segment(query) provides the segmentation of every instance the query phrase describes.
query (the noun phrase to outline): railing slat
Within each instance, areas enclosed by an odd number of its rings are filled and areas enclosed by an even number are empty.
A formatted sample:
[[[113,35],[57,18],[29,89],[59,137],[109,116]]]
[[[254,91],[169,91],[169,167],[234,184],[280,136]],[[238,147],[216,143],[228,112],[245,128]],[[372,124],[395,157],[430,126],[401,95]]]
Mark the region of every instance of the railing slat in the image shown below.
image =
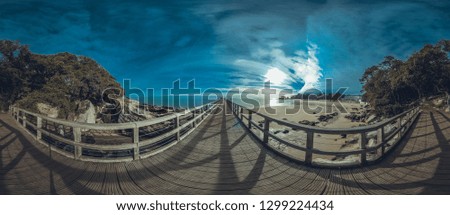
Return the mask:
[[[135,128],[133,128],[133,142],[135,145],[133,151],[133,156],[134,160],[138,160],[139,158],[139,126],[138,128],[137,124]]]
[[[380,143],[382,146],[381,150],[381,154],[382,156],[384,155],[386,151],[386,147],[385,132],[384,126],[380,128],[379,133],[378,139]]]
[[[248,123],[248,128],[251,129],[252,127],[252,122],[251,124],[252,120],[252,112],[253,111],[249,110]]]
[[[42,126],[42,119],[41,117],[37,117],[37,122],[36,126],[37,126],[36,132],[36,136],[37,140],[41,140],[42,138],[42,134],[41,130]]]
[[[305,154],[305,161],[307,164],[311,164],[312,163],[312,159],[313,155],[312,150],[314,147],[314,133],[311,131],[307,131],[306,134],[307,132],[306,148],[307,150]]]
[[[263,119],[265,120],[264,123],[264,131],[263,142],[264,144],[268,144],[269,134],[270,129],[269,128],[270,124],[270,120],[267,118]]]
[[[361,164],[365,164],[367,161],[367,153],[366,149],[368,141],[367,137],[367,133],[365,132],[363,132],[359,135],[361,135],[360,145],[360,149],[363,150],[360,155],[360,160]]]
[[[176,137],[177,141],[180,141],[180,118],[178,115],[175,120],[175,129],[177,130]]]
[[[81,141],[81,128],[73,128],[73,132],[74,140],[75,143],[80,143]],[[76,145],[74,147],[74,159],[79,160],[82,155],[82,148],[80,146]]]
[[[22,125],[25,129],[27,120],[26,114],[27,113],[23,112],[22,121]]]

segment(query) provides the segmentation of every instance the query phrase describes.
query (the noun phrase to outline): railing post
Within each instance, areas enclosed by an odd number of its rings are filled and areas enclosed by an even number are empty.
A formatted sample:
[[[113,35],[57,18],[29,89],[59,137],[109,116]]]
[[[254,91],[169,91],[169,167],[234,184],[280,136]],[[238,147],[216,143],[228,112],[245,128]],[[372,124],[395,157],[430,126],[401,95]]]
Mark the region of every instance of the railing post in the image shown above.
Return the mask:
[[[176,138],[177,141],[180,141],[180,118],[179,114],[177,114],[175,120],[175,124],[176,128],[174,129],[177,129]]]
[[[252,120],[252,111],[250,110],[248,110],[249,114],[248,119],[248,128],[251,129],[252,127],[252,122],[251,124]]]
[[[384,138],[384,126],[380,126],[382,127],[378,130],[378,136],[377,138],[381,145],[381,155],[383,156],[386,151],[386,144]]]
[[[138,160],[139,158],[139,153],[140,155],[139,148],[139,127],[136,125],[137,126],[133,128],[133,143],[135,144],[133,152],[133,158],[134,160]]]
[[[16,110],[15,115],[16,121],[19,122],[20,112],[20,110]]]
[[[42,131],[41,133],[42,125],[42,118],[38,116],[37,117],[37,123],[36,136],[37,140],[41,140],[42,138]]]
[[[366,148],[368,140],[367,141],[367,136],[366,132],[362,132],[361,135],[360,148],[362,151],[360,157],[361,155],[361,164],[365,164],[367,160],[367,155]]]
[[[268,118],[265,118],[264,125],[263,143],[268,144],[269,131],[270,121]]]
[[[314,132],[310,131],[307,131],[306,148],[307,149],[305,155],[305,163],[310,165],[311,163],[312,165],[312,151],[314,144]]]
[[[81,128],[77,127],[73,127],[73,131],[74,141],[76,143],[80,143],[81,141]],[[82,154],[82,148],[76,144],[74,146],[74,159],[79,160]]]
[[[194,119],[193,122],[193,127],[196,127],[197,125],[195,118],[196,116],[196,111],[198,110],[194,110],[192,111],[193,119]]]
[[[243,120],[243,116],[244,108],[242,107],[240,107],[240,116],[241,122]]]
[[[25,129],[26,127],[26,121],[27,117],[26,119],[26,114],[27,113],[23,112],[22,120],[22,124]]]
[[[202,121],[204,119],[206,110],[205,111],[205,106],[200,109],[201,119]]]

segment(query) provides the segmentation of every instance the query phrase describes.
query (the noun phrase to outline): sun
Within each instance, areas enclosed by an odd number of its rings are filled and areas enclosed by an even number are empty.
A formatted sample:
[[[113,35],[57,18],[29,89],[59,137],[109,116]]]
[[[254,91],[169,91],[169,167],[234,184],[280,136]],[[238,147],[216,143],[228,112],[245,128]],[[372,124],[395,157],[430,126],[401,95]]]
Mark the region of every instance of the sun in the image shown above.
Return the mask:
[[[285,73],[279,69],[275,67],[271,67],[273,68],[268,69],[266,74],[265,75],[265,80],[266,82],[269,81],[272,83],[270,84],[278,85],[282,85],[284,81],[285,81],[287,77]]]

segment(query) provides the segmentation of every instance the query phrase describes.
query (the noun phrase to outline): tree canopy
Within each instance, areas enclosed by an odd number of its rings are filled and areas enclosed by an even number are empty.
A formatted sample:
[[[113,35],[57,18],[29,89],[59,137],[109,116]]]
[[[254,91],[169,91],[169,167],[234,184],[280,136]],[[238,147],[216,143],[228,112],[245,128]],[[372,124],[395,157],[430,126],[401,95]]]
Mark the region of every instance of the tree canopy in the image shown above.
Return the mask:
[[[419,101],[430,96],[443,95],[449,95],[450,91],[450,61],[449,57],[450,47],[450,40],[444,40],[434,45],[426,45],[420,50],[414,53],[407,59],[403,61],[390,56],[385,57],[383,61],[379,64],[366,69],[360,81],[363,85],[363,97],[375,110],[378,114],[390,116],[397,114],[403,111]]]
[[[60,109],[60,117],[65,117],[76,108],[76,102],[86,100],[91,101],[94,105],[99,106],[103,103],[102,94],[104,90],[110,87],[120,88],[120,84],[103,68],[93,60],[87,57],[74,55],[69,53],[60,53],[53,55],[40,55],[31,53],[28,47],[16,41],[0,40],[0,108],[5,109],[12,104],[16,104],[24,108],[35,111],[37,102],[49,104]]]

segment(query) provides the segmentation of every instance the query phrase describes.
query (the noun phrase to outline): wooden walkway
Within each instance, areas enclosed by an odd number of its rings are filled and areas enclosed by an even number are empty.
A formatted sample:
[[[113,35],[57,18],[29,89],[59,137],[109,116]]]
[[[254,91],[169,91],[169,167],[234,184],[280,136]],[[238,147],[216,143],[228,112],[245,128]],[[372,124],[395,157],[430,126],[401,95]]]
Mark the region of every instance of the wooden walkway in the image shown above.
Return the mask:
[[[450,115],[433,110],[424,110],[417,121],[397,149],[379,164],[363,168],[337,170],[312,168],[290,162],[267,150],[241,127],[240,123],[231,115],[220,114],[212,115],[190,135],[178,144],[167,150],[150,158],[131,162],[106,164],[77,161],[62,156],[35,142],[33,138],[20,128],[10,115],[0,113],[0,194],[450,194]]]

